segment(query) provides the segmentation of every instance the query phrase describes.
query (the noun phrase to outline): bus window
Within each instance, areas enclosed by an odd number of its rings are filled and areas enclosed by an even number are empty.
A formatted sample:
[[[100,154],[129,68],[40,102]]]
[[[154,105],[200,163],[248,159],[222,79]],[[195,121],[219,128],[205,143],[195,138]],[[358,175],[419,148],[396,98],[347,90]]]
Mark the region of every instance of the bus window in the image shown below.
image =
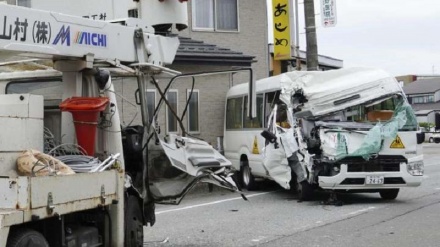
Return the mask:
[[[270,114],[273,108],[273,107],[277,102],[279,98],[280,92],[280,90],[273,92],[269,92],[265,94],[264,113],[265,118],[264,119],[264,127],[267,127],[267,122]]]
[[[240,129],[242,128],[242,124],[243,116],[242,117],[243,110],[243,97],[238,97],[240,98],[231,98],[227,100],[226,119],[226,129]]]
[[[244,101],[244,109],[243,113],[244,121],[244,128],[262,128],[263,126],[262,120],[264,119],[262,118],[263,112],[263,94],[260,94],[256,95],[256,100],[257,114],[255,118],[254,119],[250,119],[247,115],[247,110],[248,98],[249,97],[245,96]]]

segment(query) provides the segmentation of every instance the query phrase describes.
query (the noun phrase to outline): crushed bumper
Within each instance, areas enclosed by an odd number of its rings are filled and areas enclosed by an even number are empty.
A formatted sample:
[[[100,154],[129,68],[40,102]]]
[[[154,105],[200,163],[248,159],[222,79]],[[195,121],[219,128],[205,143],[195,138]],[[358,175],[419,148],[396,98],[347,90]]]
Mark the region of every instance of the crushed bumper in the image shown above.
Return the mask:
[[[341,165],[339,174],[330,177],[328,176],[319,176],[318,179],[320,187],[324,189],[335,190],[369,190],[382,189],[393,188],[412,187],[416,187],[420,185],[423,179],[423,176],[414,176],[409,174],[405,163],[400,163],[400,172],[348,172],[345,164]],[[365,181],[367,176],[384,176],[384,184],[366,184]]]

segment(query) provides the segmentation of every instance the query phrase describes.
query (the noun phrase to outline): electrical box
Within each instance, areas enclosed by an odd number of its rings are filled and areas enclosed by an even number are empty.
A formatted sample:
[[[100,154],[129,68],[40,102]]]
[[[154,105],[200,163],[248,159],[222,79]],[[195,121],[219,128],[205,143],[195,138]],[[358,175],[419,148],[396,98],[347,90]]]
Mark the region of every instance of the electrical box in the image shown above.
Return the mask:
[[[0,176],[7,176],[11,177],[16,176],[16,159],[24,150],[31,149],[35,149],[41,151],[44,149],[44,139],[43,135],[44,131],[44,115],[43,96],[26,94],[10,94],[6,95],[0,95]]]

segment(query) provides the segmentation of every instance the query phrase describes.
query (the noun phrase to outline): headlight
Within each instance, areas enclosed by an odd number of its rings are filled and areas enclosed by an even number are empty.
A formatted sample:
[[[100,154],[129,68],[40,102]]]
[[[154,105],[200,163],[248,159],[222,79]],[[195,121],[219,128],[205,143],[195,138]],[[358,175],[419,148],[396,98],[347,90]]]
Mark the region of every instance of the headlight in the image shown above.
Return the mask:
[[[411,162],[407,164],[407,167],[408,173],[414,176],[423,176],[424,172],[424,166],[423,161],[418,161],[414,162]]]

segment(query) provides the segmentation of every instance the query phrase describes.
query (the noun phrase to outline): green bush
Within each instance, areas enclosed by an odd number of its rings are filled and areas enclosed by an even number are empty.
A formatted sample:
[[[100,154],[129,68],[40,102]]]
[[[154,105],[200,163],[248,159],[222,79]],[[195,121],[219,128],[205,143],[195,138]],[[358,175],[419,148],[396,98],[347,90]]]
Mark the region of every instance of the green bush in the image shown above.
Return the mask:
[[[422,127],[423,127],[428,130],[431,130],[429,129],[435,126],[435,124],[427,122],[419,122],[419,126]]]

